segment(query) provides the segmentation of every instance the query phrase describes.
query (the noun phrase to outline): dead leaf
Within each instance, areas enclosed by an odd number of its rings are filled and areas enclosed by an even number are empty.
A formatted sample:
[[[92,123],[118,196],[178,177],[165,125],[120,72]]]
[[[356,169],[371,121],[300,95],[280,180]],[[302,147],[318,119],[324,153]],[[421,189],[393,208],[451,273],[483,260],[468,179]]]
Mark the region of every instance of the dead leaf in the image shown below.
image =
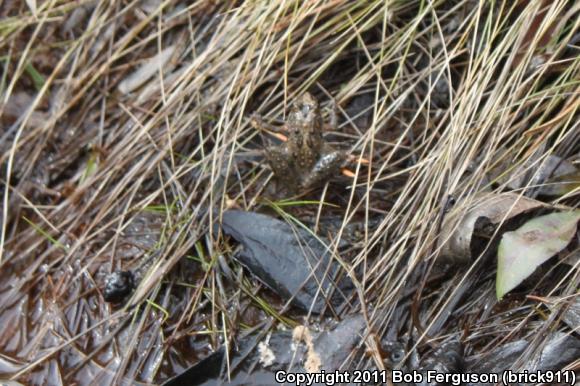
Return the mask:
[[[176,47],[175,45],[166,48],[154,56],[150,58],[136,71],[131,74],[120,83],[118,87],[119,91],[124,94],[128,94],[139,87],[166,66],[166,65],[172,57]]]
[[[571,328],[578,332],[580,328],[580,296],[576,296],[574,301],[570,303],[569,307],[565,311],[562,316],[562,320]]]
[[[262,334],[253,334],[237,340],[236,350],[231,350],[229,358],[231,371],[225,371],[226,363],[225,346],[220,347],[217,351],[192,366],[180,374],[164,382],[161,386],[193,385],[206,384],[217,385],[230,384],[241,385],[258,384],[263,385],[272,384],[273,374],[281,370],[301,374],[314,372],[319,373],[333,373],[340,369],[344,371],[351,370],[354,365],[352,357],[364,340],[366,327],[365,318],[360,313],[347,316],[341,321],[331,326],[327,324],[323,330],[319,332],[300,325],[292,331],[275,330],[264,339]]]
[[[37,1],[35,0],[26,0],[26,3],[29,8],[34,16],[35,17],[37,17]]]
[[[570,193],[575,190],[580,189],[580,170],[575,170],[574,172],[562,175],[557,175],[547,180],[545,185],[540,188],[540,193],[545,195],[556,196],[562,196]]]
[[[136,104],[142,104],[148,101],[152,98],[154,94],[160,94],[161,86],[162,86],[161,82],[150,82],[149,84],[143,87],[143,89],[139,93],[139,95],[136,99]],[[185,65],[180,68],[168,74],[163,76],[163,85],[166,90],[181,77],[188,70],[188,66]]]
[[[20,119],[27,114],[29,109],[33,102],[34,96],[24,92],[16,92],[10,96],[7,102],[4,106],[4,117],[13,120]],[[26,123],[26,128],[38,128],[43,127],[50,118],[50,114],[46,112],[36,110],[31,113]]]
[[[545,152],[543,148],[534,153],[526,162],[517,166],[520,161],[510,155],[510,150],[504,147],[498,150],[498,154],[499,164],[493,168],[489,174],[490,179],[499,184],[504,184],[511,189],[520,189],[528,186],[537,187],[538,194],[551,195],[559,195],[555,189],[554,185],[546,185],[550,180],[566,175],[574,173],[578,171],[573,163],[556,155],[548,155],[544,157]]]
[[[142,10],[148,14],[152,14],[161,6],[162,2],[161,0],[142,0],[139,6]]]
[[[540,298],[551,311],[552,312],[557,312],[561,309],[563,309],[561,320],[573,330],[580,331],[580,294],[576,294],[572,299],[564,299],[556,297]]]
[[[562,261],[563,263],[576,268],[576,269],[580,268],[580,250],[576,249],[576,250],[570,253],[569,255],[562,257]]]
[[[325,312],[330,305],[339,309],[347,305],[349,297],[354,285],[350,278],[343,274],[341,267],[327,247],[328,243],[326,239],[317,237],[302,228],[295,228],[286,222],[260,213],[248,212],[237,210],[228,210],[222,214],[222,228],[225,234],[229,235],[238,241],[243,247],[233,256],[250,272],[284,300],[290,300],[297,307],[318,314]]]
[[[523,212],[539,208],[546,205],[544,203],[512,193],[494,194],[487,193],[475,197],[472,201],[468,202],[469,207],[458,205],[445,217],[439,242],[439,247],[441,248],[440,259],[445,262],[460,264],[466,264],[472,262],[471,250],[472,238],[475,228],[477,220],[481,218],[486,218],[493,224],[498,224],[503,220],[507,220]]]
[[[522,370],[535,371],[560,370],[576,360],[577,360],[580,354],[580,340],[572,335],[560,332],[556,332],[547,336],[542,344],[541,349],[531,355],[526,352],[532,344],[531,339],[514,341],[498,346],[492,350],[473,355],[468,359],[465,367],[465,371],[471,373],[486,374],[493,373],[500,374],[509,369],[513,369],[518,362],[522,362],[520,369]]]
[[[580,209],[575,211],[554,213],[534,218],[515,231],[503,234],[498,250],[498,268],[496,282],[496,297],[500,299],[534,272],[536,268],[566,247],[570,242],[576,232],[577,223],[580,219]]]
[[[82,28],[81,24],[86,20],[89,12],[88,6],[79,6],[73,10],[69,16],[64,23],[62,29],[63,33],[73,33],[74,30],[78,28],[79,30]]]

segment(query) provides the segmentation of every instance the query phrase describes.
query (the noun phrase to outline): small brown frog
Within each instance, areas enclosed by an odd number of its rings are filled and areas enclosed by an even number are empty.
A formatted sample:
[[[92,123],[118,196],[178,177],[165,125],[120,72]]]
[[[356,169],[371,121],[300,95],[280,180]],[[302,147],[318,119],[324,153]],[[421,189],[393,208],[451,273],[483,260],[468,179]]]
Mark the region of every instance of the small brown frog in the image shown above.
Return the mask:
[[[289,140],[278,146],[269,147],[265,152],[265,156],[275,175],[290,192],[305,190],[319,186],[338,173],[347,160],[348,154],[344,151],[335,149],[323,140],[323,123],[319,108],[318,101],[307,91],[294,102],[286,122],[282,130],[287,132]],[[259,128],[265,125],[258,119],[254,119],[253,124]]]

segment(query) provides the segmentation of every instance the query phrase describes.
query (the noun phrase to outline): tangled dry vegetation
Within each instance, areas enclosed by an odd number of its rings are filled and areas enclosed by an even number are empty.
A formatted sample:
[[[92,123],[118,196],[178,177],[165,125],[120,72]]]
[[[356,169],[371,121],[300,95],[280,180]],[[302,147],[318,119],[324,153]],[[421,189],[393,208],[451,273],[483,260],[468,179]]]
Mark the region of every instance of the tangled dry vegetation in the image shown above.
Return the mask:
[[[514,188],[508,178],[489,178],[491,171],[507,164],[502,176],[521,165],[532,172],[548,154],[577,162],[580,149],[578,122],[580,61],[578,3],[567,1],[317,1],[104,1],[32,0],[0,4],[0,54],[3,72],[0,84],[2,210],[0,294],[1,377],[32,384],[136,384],[161,382],[269,319],[271,328],[326,321],[289,308],[232,259],[234,243],[213,230],[227,207],[289,215],[317,232],[330,220],[338,224],[328,235],[336,252],[342,239],[350,243],[336,255],[354,278],[358,293],[348,313],[363,312],[372,336],[416,334],[416,348],[423,351],[450,338],[461,338],[467,354],[482,353],[510,340],[534,337],[532,350],[541,350],[544,332],[568,329],[559,321],[560,301],[578,293],[579,269],[556,263],[529,287],[498,303],[494,294],[494,265],[489,265],[474,277],[468,267],[448,267],[433,278],[442,221],[453,197],[455,205],[468,206],[477,192],[511,192],[538,197],[531,183]],[[338,130],[326,134],[327,140],[370,162],[350,165],[351,176],[336,176],[325,187],[282,199],[261,151],[273,137],[252,127],[251,114],[260,113],[268,123],[280,124],[292,98],[308,90],[317,96],[326,112],[334,98],[338,107]],[[102,299],[103,278],[112,271],[133,269],[149,261],[131,298],[113,307]],[[576,208],[578,189],[542,201]],[[368,349],[357,367],[380,366],[381,351]],[[550,296],[555,306],[549,310],[524,295]]]

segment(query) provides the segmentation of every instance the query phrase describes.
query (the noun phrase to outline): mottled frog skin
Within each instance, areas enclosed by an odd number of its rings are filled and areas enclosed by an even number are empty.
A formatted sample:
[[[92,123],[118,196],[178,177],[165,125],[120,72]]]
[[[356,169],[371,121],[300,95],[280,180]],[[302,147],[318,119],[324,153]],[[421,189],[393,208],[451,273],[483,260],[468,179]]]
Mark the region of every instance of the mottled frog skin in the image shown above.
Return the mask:
[[[291,192],[298,192],[319,186],[338,173],[348,157],[346,152],[335,149],[323,140],[323,123],[317,100],[309,93],[305,93],[294,102],[284,127],[289,139],[281,145],[268,148],[265,153],[266,158],[276,177]]]

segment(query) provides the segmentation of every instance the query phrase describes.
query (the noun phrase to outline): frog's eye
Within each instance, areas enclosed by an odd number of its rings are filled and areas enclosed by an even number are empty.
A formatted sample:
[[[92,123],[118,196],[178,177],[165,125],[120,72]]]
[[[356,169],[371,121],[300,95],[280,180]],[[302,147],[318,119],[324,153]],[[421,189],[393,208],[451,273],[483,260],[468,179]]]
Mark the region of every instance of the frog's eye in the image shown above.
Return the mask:
[[[302,105],[302,112],[303,116],[307,116],[309,114],[310,110],[310,105]]]

